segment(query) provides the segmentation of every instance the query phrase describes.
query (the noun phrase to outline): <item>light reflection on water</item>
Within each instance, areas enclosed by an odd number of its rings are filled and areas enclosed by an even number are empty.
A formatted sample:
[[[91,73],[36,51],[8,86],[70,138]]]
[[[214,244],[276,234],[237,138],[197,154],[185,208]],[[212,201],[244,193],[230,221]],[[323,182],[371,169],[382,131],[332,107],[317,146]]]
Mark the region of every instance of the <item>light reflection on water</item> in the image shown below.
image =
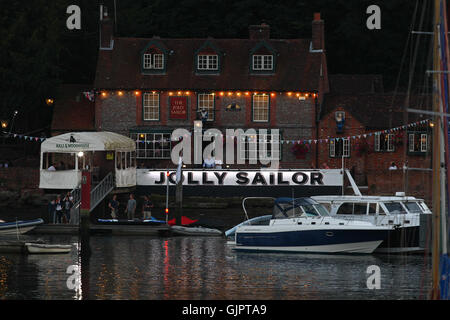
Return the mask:
[[[89,299],[215,299],[219,300],[248,299],[264,300],[319,299],[424,299],[429,286],[429,259],[422,256],[366,255],[360,256],[338,255],[239,253],[232,251],[223,238],[189,237],[159,238],[136,237],[95,236],[91,238],[92,255],[89,266]],[[76,299],[76,292],[67,288],[67,266],[77,263],[77,252],[75,246],[70,255],[28,255],[0,254],[0,299]],[[381,290],[368,290],[366,286],[367,277],[366,270],[369,265],[378,265],[381,269]],[[66,243],[76,243],[76,238],[66,239]]]

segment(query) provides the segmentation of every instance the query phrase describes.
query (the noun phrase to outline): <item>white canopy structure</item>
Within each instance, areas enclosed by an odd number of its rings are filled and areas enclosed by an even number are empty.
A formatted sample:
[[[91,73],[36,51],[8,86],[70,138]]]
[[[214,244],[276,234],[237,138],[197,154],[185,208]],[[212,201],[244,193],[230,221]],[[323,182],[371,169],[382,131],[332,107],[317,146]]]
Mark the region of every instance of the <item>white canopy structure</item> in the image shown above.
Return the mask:
[[[41,145],[40,170],[40,188],[47,189],[72,189],[78,187],[81,181],[81,173],[82,169],[91,171],[94,177],[101,179],[102,173],[109,172],[113,172],[115,176],[116,187],[130,187],[136,185],[136,167],[135,152],[136,148],[135,141],[125,136],[111,132],[73,132],[52,137],[45,140]]]
[[[113,151],[118,150],[135,151],[135,142],[130,138],[111,132],[78,132],[74,133],[68,133],[52,137],[45,140],[41,145],[41,153],[46,152],[53,152],[57,153],[64,152],[68,153],[94,151]]]

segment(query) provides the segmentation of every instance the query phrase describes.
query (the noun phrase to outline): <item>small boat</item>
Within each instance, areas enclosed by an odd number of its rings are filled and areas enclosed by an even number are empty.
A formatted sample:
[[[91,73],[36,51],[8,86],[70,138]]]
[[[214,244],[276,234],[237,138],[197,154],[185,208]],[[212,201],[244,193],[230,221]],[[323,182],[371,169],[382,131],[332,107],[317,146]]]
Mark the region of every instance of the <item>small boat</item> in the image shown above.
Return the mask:
[[[320,204],[310,198],[277,198],[275,202],[272,217],[267,225],[244,225],[236,228],[234,250],[239,251],[316,253],[347,253],[370,254],[384,241],[394,226],[377,226],[369,222],[344,220],[331,217],[328,211]]]
[[[191,227],[177,226],[175,225],[170,227],[171,232],[176,235],[191,236],[221,236],[223,235],[222,231],[216,229],[200,227]]]
[[[25,234],[33,229],[38,225],[44,223],[43,219],[37,219],[33,220],[20,221],[10,222],[4,222],[0,223],[0,236],[9,235]]]
[[[121,225],[157,225],[166,224],[166,221],[160,220],[156,220],[158,219],[152,217],[149,219],[143,220],[139,220],[113,219],[97,219],[98,223],[102,224]]]
[[[420,224],[422,215],[431,215],[432,213],[423,200],[411,196],[407,196],[402,192],[398,192],[393,196],[380,196],[350,195],[312,196],[311,198],[326,207],[332,216],[338,219],[364,221],[380,226],[395,225],[396,227],[389,234],[385,241],[377,248],[375,252],[384,253],[397,253],[418,252],[424,250],[420,246]]]
[[[26,249],[27,247],[27,252],[33,254],[49,254],[64,253],[68,253],[71,251],[72,247],[71,245],[51,244],[31,243],[25,243]]]

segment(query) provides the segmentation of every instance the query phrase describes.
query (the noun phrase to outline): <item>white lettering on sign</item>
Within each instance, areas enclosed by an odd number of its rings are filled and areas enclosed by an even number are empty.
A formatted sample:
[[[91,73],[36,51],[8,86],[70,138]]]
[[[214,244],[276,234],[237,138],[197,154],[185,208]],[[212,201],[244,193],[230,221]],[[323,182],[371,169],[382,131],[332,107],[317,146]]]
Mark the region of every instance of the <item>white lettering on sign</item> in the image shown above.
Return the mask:
[[[337,169],[329,169],[331,170],[291,171],[246,171],[224,170],[216,170],[182,171],[182,185],[191,186],[201,185],[206,186],[295,186],[342,186],[343,177],[341,171]],[[137,172],[137,184],[151,186],[165,186],[167,177],[166,171],[160,170],[155,170],[139,169]],[[169,184],[176,185],[176,170],[169,172]]]

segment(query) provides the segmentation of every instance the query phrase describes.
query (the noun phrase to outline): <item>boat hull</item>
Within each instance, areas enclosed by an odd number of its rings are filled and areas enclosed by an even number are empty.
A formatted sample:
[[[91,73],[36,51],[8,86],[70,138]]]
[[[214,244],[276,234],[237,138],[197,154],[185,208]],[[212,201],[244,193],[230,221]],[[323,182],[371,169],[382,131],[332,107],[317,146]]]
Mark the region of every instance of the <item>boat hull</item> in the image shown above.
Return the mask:
[[[365,229],[359,230],[350,230],[328,229],[291,231],[277,232],[236,232],[236,245],[234,249],[240,251],[261,251],[284,252],[337,253],[349,253],[370,254],[379,246],[388,235],[388,230],[369,230]]]
[[[35,220],[23,221],[0,223],[0,236],[7,236],[20,234],[24,234],[32,230],[38,225],[43,223],[43,219],[37,219]]]
[[[395,229],[390,231],[387,238],[383,242],[374,252],[381,253],[396,253],[415,252],[419,250],[424,250],[420,248],[420,226],[413,226],[409,227],[403,227]]]

